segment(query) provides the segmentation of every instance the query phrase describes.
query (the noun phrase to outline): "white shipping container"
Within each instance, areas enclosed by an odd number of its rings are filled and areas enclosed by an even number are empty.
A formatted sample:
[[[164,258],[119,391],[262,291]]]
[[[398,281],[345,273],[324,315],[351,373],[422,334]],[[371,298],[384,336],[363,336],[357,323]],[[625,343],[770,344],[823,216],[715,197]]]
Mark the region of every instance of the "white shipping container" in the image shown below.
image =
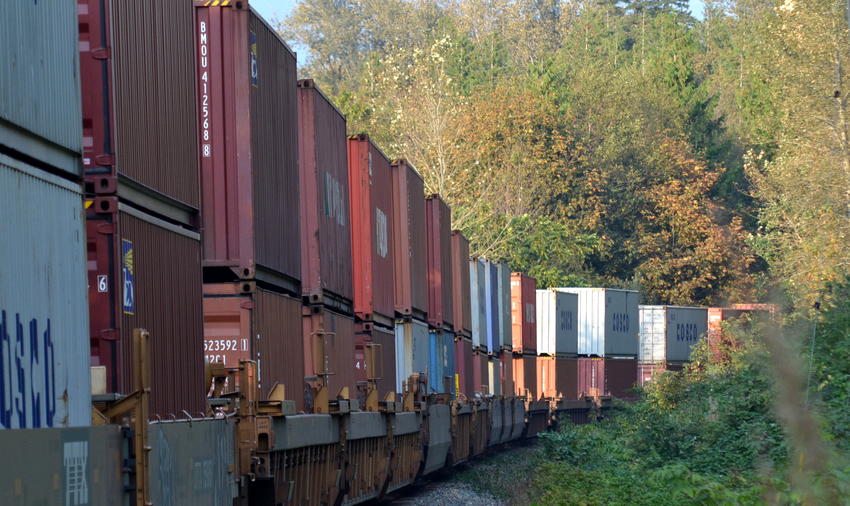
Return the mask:
[[[577,344],[578,332],[576,319],[578,308],[578,298],[576,294],[549,289],[536,291],[537,351],[538,355],[561,356],[573,356],[577,354]]]
[[[495,396],[501,395],[501,377],[500,379],[501,365],[498,358],[490,357],[488,361],[488,370],[489,392]]]
[[[693,345],[707,333],[708,310],[704,308],[675,306],[640,306],[639,312],[640,324],[640,340],[639,361],[644,363],[667,362],[685,362],[689,360]]]
[[[639,292],[630,290],[603,288],[571,288],[557,288],[558,291],[577,294],[578,298],[578,355],[606,357],[637,357],[639,345],[639,316],[638,312]]]
[[[497,265],[497,272],[498,284],[497,289],[499,293],[498,302],[498,315],[499,339],[503,350],[512,350],[512,326],[511,303],[511,270],[507,263],[502,262]]]
[[[486,346],[487,340],[486,312],[485,269],[484,264],[476,259],[471,259],[469,262],[471,305],[471,324],[472,342],[475,349],[479,348],[482,344]]]
[[[4,155],[0,155],[0,199],[5,203],[0,244],[0,429],[82,426],[91,424],[91,403],[89,326],[87,294],[86,234],[80,185],[50,174]]]

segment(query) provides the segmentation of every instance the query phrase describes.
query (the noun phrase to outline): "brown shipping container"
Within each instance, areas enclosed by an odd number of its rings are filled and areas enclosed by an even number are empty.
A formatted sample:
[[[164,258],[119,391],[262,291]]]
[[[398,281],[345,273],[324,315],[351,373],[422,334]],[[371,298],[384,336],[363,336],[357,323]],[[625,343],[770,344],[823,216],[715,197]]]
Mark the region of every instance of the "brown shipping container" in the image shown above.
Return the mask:
[[[203,356],[200,352],[203,339],[203,325],[200,247],[198,234],[158,219],[124,204],[119,205],[115,196],[95,199],[87,214],[88,272],[92,364],[107,366],[107,390],[125,394],[130,394],[132,363],[132,332],[134,328],[146,328],[151,334],[151,412],[165,417],[172,413],[180,417],[183,409],[195,415],[205,409]]]
[[[513,379],[516,394],[522,397],[529,395],[533,401],[539,398],[537,379],[537,370],[536,357],[532,355],[513,356]]]
[[[299,80],[298,85],[299,125],[298,133],[301,186],[301,216],[302,280],[303,292],[311,304],[323,303],[347,313],[352,312],[352,254],[349,215],[349,185],[346,140],[346,119],[311,80]]]
[[[297,143],[296,62],[294,54],[265,21],[249,8],[247,2],[231,3],[226,6],[198,6],[196,28],[198,68],[198,110],[203,208],[202,215],[205,275],[206,281],[232,281],[238,279],[256,279],[301,296],[300,206]]]
[[[472,321],[471,310],[470,273],[469,242],[459,229],[451,232],[452,262],[452,286],[453,314],[454,319],[453,326],[457,333],[471,338]]]
[[[160,193],[190,209],[199,209],[198,147],[196,129],[196,105],[192,2],[176,2],[172,0],[154,0],[143,2],[128,0],[79,0],[78,5],[80,36],[79,42],[84,146],[83,161],[87,179],[92,185],[89,190],[102,195],[113,195],[118,191],[117,180],[127,183],[120,192],[141,205],[140,191],[155,199]]]
[[[451,251],[451,212],[448,206],[437,194],[426,196],[425,203],[428,271],[427,278],[429,307],[428,320],[429,324],[437,328],[453,328],[452,266]]]
[[[473,392],[492,395],[494,393],[489,391],[489,358],[487,354],[475,350],[473,360],[473,373],[474,383]]]
[[[204,284],[204,355],[207,362],[220,362],[229,367],[237,367],[240,360],[255,360],[258,365],[258,380],[261,398],[266,398],[275,384],[284,385],[286,398],[296,401],[297,410],[304,410],[304,393],[303,342],[301,328],[302,304],[300,299],[259,288],[251,282]]]
[[[395,272],[394,278],[395,286],[394,295],[396,312],[403,316],[413,316],[425,322],[429,309],[428,305],[427,267],[426,225],[424,195],[424,183],[420,175],[404,160],[395,160],[391,168],[392,175],[394,216],[393,229],[393,252]]]
[[[500,354],[500,361],[501,365],[500,376],[502,392],[502,396],[509,397],[517,395],[515,381],[514,383],[513,362],[513,355],[509,352],[504,352]]]
[[[475,391],[474,384],[474,359],[471,340],[464,338],[459,338],[455,337],[455,357],[457,381],[455,386],[458,391],[468,397],[472,397]]]
[[[350,398],[356,398],[357,394],[355,369],[357,359],[355,355],[355,331],[353,318],[335,312],[324,306],[305,307],[306,313],[302,320],[303,326],[303,361],[306,378],[317,378],[320,372],[326,375],[330,399],[335,399],[341,388],[348,387]]]
[[[607,395],[623,399],[633,398],[636,394],[630,391],[638,382],[638,368],[636,359],[592,358],[578,357],[579,367],[579,394],[584,396],[595,397]]]
[[[394,297],[394,273],[393,256],[390,250],[393,239],[393,190],[390,172],[390,162],[365,134],[348,139],[349,182],[351,195],[351,237],[354,301],[354,312],[363,321],[381,320],[383,326],[392,326],[395,314]]]
[[[579,381],[578,376],[578,358],[563,358],[559,357],[555,359],[555,386],[558,396],[566,399],[573,400],[578,399],[578,385]]]
[[[538,356],[536,361],[537,373],[538,391],[542,397],[551,398],[557,398],[557,393],[556,378],[557,374],[555,358],[546,356]]]
[[[522,273],[514,272],[511,276],[511,309],[512,331],[512,348],[514,353],[536,353],[536,342],[537,338],[536,323],[536,280]]]
[[[367,355],[366,348],[371,344],[380,345],[378,354],[379,360],[375,372],[379,377],[376,381],[376,387],[382,400],[387,392],[395,392],[397,379],[396,366],[396,348],[394,331],[373,324],[355,324],[355,359],[354,363],[355,381],[362,384],[367,380]]]

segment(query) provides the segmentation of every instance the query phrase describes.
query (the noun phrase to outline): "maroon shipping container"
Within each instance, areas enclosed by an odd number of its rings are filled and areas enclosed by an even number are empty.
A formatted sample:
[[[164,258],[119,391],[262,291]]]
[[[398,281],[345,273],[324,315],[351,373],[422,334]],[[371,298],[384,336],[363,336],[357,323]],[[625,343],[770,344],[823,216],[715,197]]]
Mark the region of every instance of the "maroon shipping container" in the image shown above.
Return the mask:
[[[456,337],[454,342],[455,346],[455,359],[457,380],[455,386],[456,390],[469,398],[471,398],[475,391],[474,372],[474,361],[477,357],[473,355],[471,339]]]
[[[428,323],[434,327],[453,329],[454,318],[453,313],[452,280],[452,253],[450,228],[451,224],[451,212],[449,207],[437,194],[426,196],[425,202],[427,249],[427,264],[428,268],[427,279],[429,308],[428,317]]]
[[[537,368],[536,357],[532,355],[513,356],[513,379],[516,395],[523,397],[530,396],[533,401],[540,397],[538,389],[537,378]]]
[[[579,357],[578,361],[579,379],[579,394],[584,396],[593,397],[608,395],[618,398],[625,399],[633,398],[636,394],[630,391],[638,382],[638,369],[636,359],[632,358],[627,359],[611,358],[595,358]]]
[[[230,367],[237,367],[240,360],[255,360],[258,365],[258,380],[261,398],[266,398],[276,383],[285,387],[285,397],[295,401],[298,410],[304,410],[304,387],[303,344],[301,324],[302,314],[302,301],[287,295],[259,288],[252,282],[204,284],[204,355],[207,362],[218,362]]]
[[[83,126],[83,161],[90,192],[100,195],[120,195],[140,205],[183,222],[194,221],[194,210],[199,209],[198,147],[196,129],[196,105],[192,2],[167,0],[134,1],[130,0],[79,0],[78,5],[80,39],[79,43]],[[160,208],[162,200],[175,201]]]
[[[355,325],[352,317],[339,314],[324,306],[304,307],[306,313],[303,318],[303,360],[305,377],[311,380],[321,375],[325,375],[330,392],[330,399],[335,399],[341,388],[348,387],[350,398],[356,398],[357,394],[355,373],[357,358],[355,354]],[[307,401],[307,410],[312,409]]]
[[[511,276],[511,309],[512,331],[512,349],[514,353],[521,354],[528,353],[535,354],[537,345],[536,316],[536,280],[522,273],[514,272]]]
[[[405,317],[412,316],[425,322],[428,312],[428,289],[425,281],[427,276],[427,258],[425,204],[423,200],[424,192],[424,183],[420,175],[404,160],[395,160],[391,168],[392,175],[394,216],[392,245],[395,271],[394,281],[395,285],[394,295],[396,312]]]
[[[345,118],[326,96],[318,89],[312,80],[299,80],[298,87],[299,127],[298,131],[301,186],[301,221],[302,279],[303,293],[311,304],[322,303],[347,313],[353,312],[351,231],[349,219],[349,186]]]
[[[489,357],[487,354],[480,351],[475,351],[473,354],[473,377],[474,383],[472,392],[486,394],[493,394],[489,390]]]
[[[354,299],[354,312],[363,321],[376,321],[391,328],[395,316],[394,293],[394,273],[393,256],[390,250],[393,239],[393,190],[391,176],[390,162],[364,133],[348,139],[349,182],[351,195],[351,237]]]
[[[499,359],[501,368],[500,372],[501,390],[504,397],[516,396],[516,386],[514,381],[513,368],[513,355],[509,352],[504,352],[500,354]]]
[[[451,232],[452,264],[452,287],[453,315],[454,319],[453,324],[456,334],[460,334],[466,337],[471,337],[472,319],[471,312],[470,273],[469,242],[460,231],[456,230]]]
[[[205,409],[203,356],[200,352],[203,339],[203,324],[200,246],[198,234],[154,217],[127,205],[119,204],[116,197],[99,197],[89,208],[87,216],[88,274],[92,364],[106,366],[108,391],[129,394],[132,386],[132,332],[134,328],[146,328],[151,334],[151,412],[165,417],[173,413],[179,416],[184,409],[195,415]]]
[[[355,324],[355,359],[354,366],[356,383],[364,386],[367,379],[368,356],[370,355],[367,348],[371,347],[375,350],[371,353],[376,356],[375,372],[378,377],[376,384],[380,399],[383,399],[388,392],[395,392],[397,376],[395,360],[396,352],[394,331],[371,323]]]
[[[294,54],[267,23],[248,7],[248,2],[231,2],[224,6],[198,6],[196,27],[198,70],[199,127],[203,209],[202,213],[205,281],[233,281],[239,279],[255,279],[301,296],[300,208],[297,139],[296,64]]]

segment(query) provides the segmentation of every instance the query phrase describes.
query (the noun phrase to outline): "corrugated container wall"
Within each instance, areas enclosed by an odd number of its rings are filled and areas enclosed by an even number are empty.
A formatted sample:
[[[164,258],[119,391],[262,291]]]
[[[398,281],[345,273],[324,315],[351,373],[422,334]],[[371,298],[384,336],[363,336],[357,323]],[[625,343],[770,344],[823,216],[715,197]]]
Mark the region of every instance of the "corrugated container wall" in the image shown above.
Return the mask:
[[[578,302],[577,295],[553,290],[536,290],[537,336],[537,352],[542,355],[557,356],[575,356],[577,352],[577,330],[576,319]]]
[[[638,360],[643,363],[662,362],[666,361],[675,362],[688,362],[693,345],[707,334],[708,312],[706,308],[667,306],[639,306],[640,328],[640,344]]]
[[[455,367],[455,351],[453,334],[446,331],[437,329],[429,332],[429,357],[428,380],[428,391],[432,393],[454,393],[456,368]]]
[[[507,397],[516,395],[513,368],[513,354],[508,352],[509,353],[501,353],[499,358],[501,367],[499,375],[501,379],[501,387],[502,395]]]
[[[437,195],[429,195],[425,201],[428,273],[427,280],[429,299],[428,323],[434,327],[452,329],[454,320],[453,311],[452,281],[451,240],[450,230],[451,220],[451,213],[447,204]]]
[[[558,290],[578,294],[578,354],[586,356],[614,356],[637,357],[639,344],[639,322],[638,305],[639,293],[635,291],[603,288],[558,288]]]
[[[381,398],[388,392],[397,392],[396,387],[398,383],[396,361],[397,354],[394,330],[371,324],[370,330],[363,330],[362,324],[355,324],[355,361],[353,366],[357,382],[364,382],[368,380],[367,376],[369,355],[368,348],[373,347],[372,354],[375,358],[375,364],[372,364],[375,377],[375,383]],[[358,391],[358,394],[365,393],[365,391]]]
[[[197,18],[199,127],[202,191],[203,257],[207,281],[231,281],[237,279],[258,279],[300,296],[301,260],[300,241],[300,183],[297,152],[296,60],[289,48],[259,16],[247,8],[239,9],[231,5],[227,7],[197,7]]]
[[[146,328],[151,334],[150,359],[152,365],[151,412],[163,416],[185,410],[195,414],[204,410],[204,367],[202,354],[203,322],[201,267],[201,247],[197,233],[172,225],[124,204],[118,205],[113,198],[100,198],[89,209],[87,224],[89,271],[88,275],[93,365],[106,365],[109,390],[129,394],[132,387],[132,332],[134,328]],[[104,212],[101,203],[111,201],[114,212]]]
[[[489,358],[488,354],[479,351],[473,353],[473,392],[481,393],[483,395],[493,395],[490,385],[490,381]]]
[[[5,206],[0,246],[0,384],[0,421],[0,428],[29,428],[90,425],[91,420],[91,398],[87,328],[85,235],[80,184],[71,183],[0,154],[0,196]]]
[[[511,274],[511,300],[512,322],[512,348],[514,353],[536,353],[537,342],[536,317],[536,281],[523,273],[516,272]]]
[[[424,192],[424,183],[420,175],[404,160],[395,160],[392,165],[393,200],[394,210],[393,251],[395,270],[395,299],[396,311],[403,316],[414,316],[422,320],[426,319],[428,311],[428,284],[422,281],[427,278],[427,249]]]
[[[471,327],[472,342],[474,349],[487,345],[486,305],[487,301],[487,294],[485,280],[485,267],[483,262],[472,258],[469,262],[470,284]]]
[[[633,397],[635,393],[628,391],[638,383],[637,359],[622,359],[600,358],[578,357],[579,386],[578,390],[580,395],[595,397],[606,395],[627,399]]]
[[[497,396],[502,395],[501,367],[501,363],[498,357],[492,356],[488,360],[488,382],[489,392],[493,395]]]
[[[397,391],[402,392],[404,383],[408,381],[411,375],[415,373],[422,374],[427,374],[429,369],[429,334],[427,324],[416,320],[402,323],[397,323],[395,327],[395,340],[397,383]]]
[[[493,351],[499,350],[502,340],[501,333],[502,329],[499,319],[500,315],[499,310],[500,293],[499,278],[499,274],[497,264],[491,261],[483,260],[485,285],[485,310],[486,332],[486,340],[482,340],[482,348]]]
[[[472,321],[471,311],[472,307],[470,299],[471,292],[470,285],[469,242],[460,231],[456,230],[451,232],[452,260],[452,290],[453,312],[454,321],[453,326],[457,334],[468,338],[471,337]]]
[[[468,397],[472,397],[476,390],[475,373],[473,359],[472,342],[468,339],[460,338],[455,340],[456,376],[457,374],[456,390]]]
[[[537,377],[540,395],[544,397],[574,400],[578,398],[578,359],[574,357],[569,358],[537,356]]]
[[[354,300],[354,310],[358,317],[365,321],[380,319],[385,326],[391,327],[394,316],[394,273],[393,256],[390,249],[393,241],[393,201],[390,162],[365,134],[348,139],[349,182],[351,194],[351,236]]]
[[[51,0],[39,2],[7,1],[0,3],[0,76],[0,144],[17,152],[75,176],[80,174],[80,155],[82,138],[79,63],[77,51],[77,5],[73,2]]]
[[[318,89],[312,80],[300,80],[298,84],[299,116],[299,151],[301,186],[302,252],[302,279],[303,291],[311,303],[325,303],[343,310],[352,303],[352,272],[350,236],[348,170],[346,142],[346,119],[324,94]]]
[[[511,350],[512,346],[512,324],[511,301],[511,289],[510,285],[511,271],[507,263],[502,262],[497,265],[498,278],[497,289],[499,294],[498,305],[499,339],[501,343],[501,349],[506,350]]]
[[[513,356],[513,381],[516,395],[523,397],[530,396],[531,399],[535,400],[539,398],[537,378],[537,369],[536,356],[531,355]]]
[[[83,92],[84,167],[88,175],[95,177],[93,190],[100,194],[115,194],[114,176],[120,175],[133,183],[134,189],[151,195],[162,194],[193,209],[199,209],[197,120],[193,29],[193,2],[113,0],[109,2],[82,0],[79,7],[81,72]]]
[[[237,367],[240,360],[255,360],[258,365],[258,380],[261,398],[265,399],[275,384],[284,385],[286,399],[295,400],[298,410],[304,409],[303,388],[304,383],[303,342],[301,331],[302,307],[300,299],[258,288],[252,283],[204,284],[204,354],[207,362],[219,362],[229,367]]]
[[[326,307],[314,306],[310,314],[303,316],[303,333],[304,345],[303,349],[304,377],[315,378],[324,375],[330,394],[335,397],[341,388],[348,387],[352,399],[356,394],[355,363],[355,331],[353,318],[330,310]],[[306,405],[308,412],[313,406]]]

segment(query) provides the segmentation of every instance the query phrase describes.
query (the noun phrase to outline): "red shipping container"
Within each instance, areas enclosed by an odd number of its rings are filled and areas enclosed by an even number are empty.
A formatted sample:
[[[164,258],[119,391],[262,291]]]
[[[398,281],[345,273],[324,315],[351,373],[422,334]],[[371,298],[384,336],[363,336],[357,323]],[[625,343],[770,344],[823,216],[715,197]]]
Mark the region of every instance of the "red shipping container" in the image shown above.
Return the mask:
[[[537,356],[537,378],[539,386],[539,391],[542,396],[550,398],[574,400],[578,398],[578,360],[575,358],[545,357]]]
[[[473,392],[480,393],[486,395],[493,395],[490,391],[489,384],[490,380],[489,375],[489,356],[485,353],[476,350],[473,354],[474,355],[473,360],[474,379]]]
[[[392,326],[395,314],[394,299],[394,273],[393,256],[390,250],[393,239],[393,200],[390,162],[364,133],[348,139],[349,182],[351,194],[351,231],[354,303],[354,312],[363,321],[378,321],[385,326]]]
[[[115,195],[118,190],[118,175],[122,178],[122,197],[179,221],[196,226],[194,213],[199,207],[198,141],[196,131],[197,111],[196,107],[193,26],[194,9],[192,2],[175,2],[171,0],[149,0],[142,4],[131,0],[80,0],[78,4],[80,68],[83,134],[83,163],[90,192],[99,195]],[[179,202],[180,206],[158,206],[163,199]]]
[[[536,354],[536,341],[537,337],[536,324],[536,280],[522,273],[514,272],[511,276],[511,309],[512,331],[512,349],[514,353],[521,354],[529,353]]]
[[[472,319],[471,310],[470,273],[469,242],[460,231],[456,230],[451,232],[452,256],[452,286],[453,314],[454,319],[453,324],[456,333],[471,338]]]
[[[532,355],[513,356],[513,378],[516,395],[523,397],[529,397],[533,400],[537,400],[539,396],[537,380],[537,368],[536,357]]]
[[[543,398],[557,398],[556,375],[557,377],[555,357],[538,356],[536,365],[537,367],[537,373],[538,390]]]
[[[203,340],[203,320],[200,245],[198,234],[146,214],[125,204],[119,205],[117,197],[100,197],[88,209],[87,224],[88,275],[92,364],[106,366],[108,391],[129,394],[132,386],[132,332],[134,328],[146,328],[151,334],[151,413],[165,417],[172,413],[179,416],[184,409],[194,415],[205,410],[204,375],[203,357],[200,351]]]
[[[425,282],[427,275],[427,265],[426,226],[424,194],[424,183],[420,175],[404,160],[395,160],[392,165],[392,174],[394,215],[392,244],[395,272],[395,288],[394,293],[396,311],[403,316],[412,316],[425,322],[428,312],[428,288]]]
[[[597,397],[607,395],[623,399],[633,398],[636,394],[630,391],[638,382],[638,369],[636,359],[594,358],[580,357],[579,362],[579,394],[588,397]]]
[[[397,377],[396,366],[396,348],[394,331],[371,323],[355,324],[355,379],[360,385],[367,380],[368,359],[369,354],[367,348],[371,345],[375,345],[373,353],[376,358],[375,373],[378,377],[375,382],[379,393],[379,398],[383,399],[388,392],[396,392]]]
[[[313,80],[298,80],[299,127],[298,131],[301,192],[301,217],[302,279],[303,293],[311,304],[322,303],[347,313],[352,312],[352,254],[349,215],[349,186],[345,118],[327,97],[318,89]]]
[[[300,208],[297,142],[296,57],[273,29],[244,3],[231,2],[225,6],[197,6],[196,24],[200,150],[203,209],[202,213],[205,281],[232,281],[240,279],[256,279],[301,296]]]
[[[451,238],[450,230],[451,224],[451,211],[447,204],[438,195],[434,194],[426,197],[425,202],[426,224],[428,305],[429,303],[428,323],[436,328],[442,328],[453,329],[454,315],[453,317]]]
[[[458,391],[470,399],[475,391],[475,376],[474,359],[471,340],[464,338],[459,338],[455,337],[455,358],[457,381],[455,386]]]
[[[638,381],[641,386],[644,386],[654,380],[654,377],[666,371],[671,371],[676,372],[684,370],[684,364],[664,363],[656,363],[654,364],[638,364]]]
[[[240,360],[255,360],[258,365],[258,380],[261,398],[266,398],[276,383],[284,386],[286,399],[295,400],[298,411],[304,409],[304,391],[303,342],[301,330],[302,308],[301,300],[284,294],[257,288],[254,282],[204,284],[204,353],[207,362],[220,362],[229,367],[237,367]]]
[[[500,375],[502,394],[505,397],[511,397],[516,395],[516,386],[514,381],[513,364],[513,355],[509,352],[502,352],[499,357],[501,366]]]
[[[329,388],[329,399],[335,399],[342,387],[348,387],[350,398],[357,398],[356,377],[356,364],[358,359],[355,354],[355,336],[354,319],[331,310],[325,306],[304,307],[305,314],[302,320],[303,327],[303,360],[305,377],[311,380],[322,375],[326,378],[326,383]],[[312,408],[309,402],[305,402],[308,411]]]

